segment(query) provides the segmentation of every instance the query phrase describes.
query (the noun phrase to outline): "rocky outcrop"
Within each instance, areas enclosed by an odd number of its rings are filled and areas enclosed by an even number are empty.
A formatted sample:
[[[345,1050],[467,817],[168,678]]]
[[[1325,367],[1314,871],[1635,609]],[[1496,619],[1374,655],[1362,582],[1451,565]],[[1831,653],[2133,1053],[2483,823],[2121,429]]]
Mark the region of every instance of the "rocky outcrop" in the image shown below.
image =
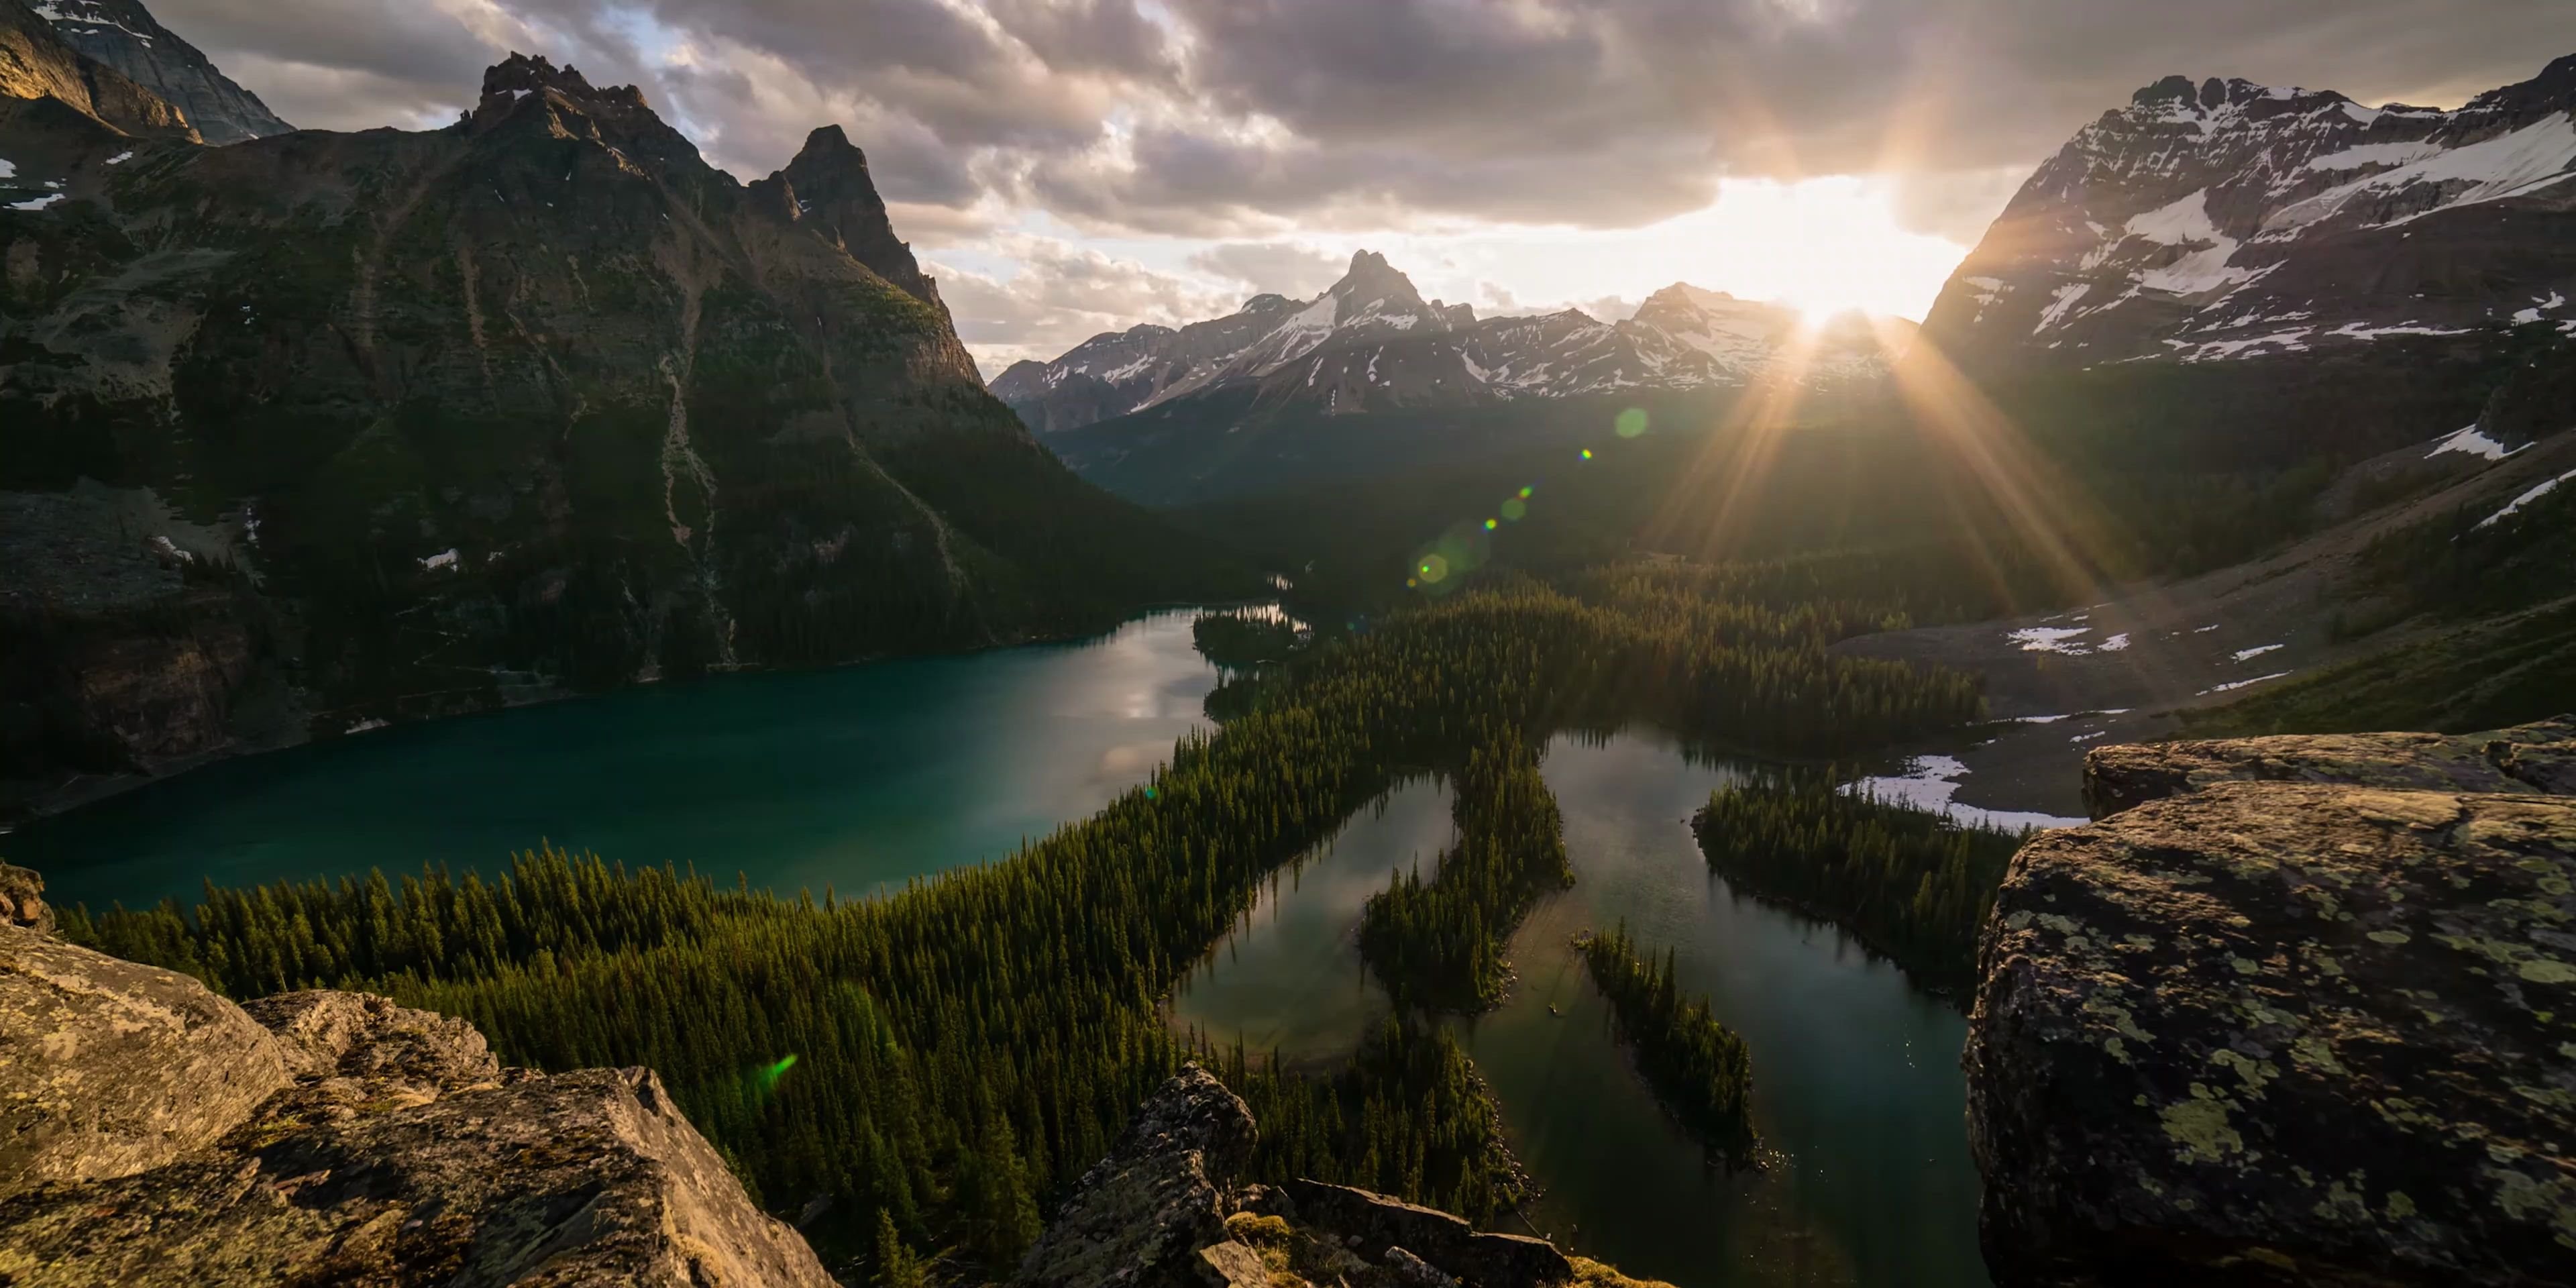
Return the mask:
[[[2147,802],[2196,791],[2221,782],[2254,781],[2328,783],[2412,790],[2576,794],[2576,718],[2562,718],[2480,734],[2393,733],[2349,735],[2301,735],[2113,746],[2095,749],[2086,756],[2084,787],[2092,817],[2101,819]]]
[[[78,1182],[120,1177],[166,1164],[212,1143],[290,1082],[285,1059],[267,1030],[191,977],[110,958],[26,929],[0,929],[0,1196],[50,1182]]]
[[[1986,1259],[2000,1286],[2101,1284],[2516,1285],[2564,1282],[2576,1255],[2576,799],[2556,795],[2568,721],[2462,738],[2402,734],[2103,749],[2088,762],[2088,786],[2104,820],[2036,838],[2013,859],[1979,951],[1980,982],[1966,1052],[1971,1146],[1985,1179],[1981,1224]]]
[[[1571,1261],[1546,1240],[1495,1232],[1478,1232],[1457,1216],[1350,1187],[1298,1179],[1285,1187],[1299,1214],[1310,1224],[1342,1234],[1345,1245],[1365,1256],[1385,1258],[1398,1251],[1464,1281],[1482,1285],[1558,1283],[1574,1277]]]
[[[1226,1240],[1227,1201],[1257,1137],[1254,1122],[1242,1101],[1204,1070],[1193,1066],[1176,1076],[1142,1108],[1107,1156],[1087,1171],[1050,1226],[1026,1256],[1017,1282],[1037,1288],[1080,1288],[1102,1284],[1185,1284],[1194,1282],[1200,1247]]]
[[[361,994],[303,991],[236,1007],[185,976],[129,964],[19,929],[0,927],[0,1230],[0,1281],[26,1288],[134,1285],[398,1284],[701,1285],[825,1287],[833,1282],[796,1232],[760,1211],[649,1069],[600,1069],[553,1075],[502,1067],[470,1024]]]
[[[1354,1188],[1298,1179],[1282,1187],[1237,1183],[1256,1142],[1256,1126],[1244,1103],[1205,1070],[1190,1065],[1152,1096],[1106,1157],[1086,1173],[1021,1266],[1013,1284],[1029,1288],[1280,1288],[1339,1282],[1351,1288],[1393,1288],[1463,1283],[1476,1288],[1529,1288],[1583,1279],[1609,1288],[1631,1283],[1604,1267],[1570,1258],[1543,1240],[1478,1231],[1456,1216]]]
[[[43,883],[41,877],[31,870],[0,862],[0,925],[29,930],[41,935],[51,933],[55,927],[54,912],[42,897]]]

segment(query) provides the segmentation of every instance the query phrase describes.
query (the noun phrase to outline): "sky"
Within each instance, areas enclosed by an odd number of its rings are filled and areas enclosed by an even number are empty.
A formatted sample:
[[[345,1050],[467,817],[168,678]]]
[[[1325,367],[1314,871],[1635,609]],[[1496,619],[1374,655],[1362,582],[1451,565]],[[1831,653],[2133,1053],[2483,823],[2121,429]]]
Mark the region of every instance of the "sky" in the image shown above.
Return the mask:
[[[815,125],[844,125],[989,378],[1018,358],[1049,358],[1099,331],[1220,316],[1260,291],[1311,298],[1362,248],[1382,251],[1426,296],[1475,304],[1481,315],[1574,306],[1613,319],[1672,281],[1825,311],[1850,307],[1920,318],[1948,273],[2031,170],[2087,121],[2170,73],[2340,90],[2363,102],[2453,106],[2576,50],[2569,0],[1358,0],[145,0],[155,15],[296,126],[335,129],[445,125],[476,97],[482,69],[515,50],[578,66],[594,84],[633,83],[716,164],[748,182],[784,165]]]

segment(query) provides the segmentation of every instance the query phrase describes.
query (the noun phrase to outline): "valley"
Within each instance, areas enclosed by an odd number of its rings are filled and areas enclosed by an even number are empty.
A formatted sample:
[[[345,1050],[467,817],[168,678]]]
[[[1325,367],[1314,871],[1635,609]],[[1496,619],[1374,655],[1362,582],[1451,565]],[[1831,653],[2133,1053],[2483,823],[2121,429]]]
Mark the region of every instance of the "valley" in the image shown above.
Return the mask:
[[[514,50],[391,128],[294,128],[346,107],[251,18],[117,0],[0,0],[0,985],[0,1158],[0,1284],[610,1282],[931,1288],[2075,1288],[2116,1282],[2526,1286],[2576,1244],[2568,948],[2576,795],[2576,55],[2439,109],[2231,79],[2159,78],[2035,151],[1903,317],[1812,304],[1901,298],[1816,262],[1803,295],[1744,299],[1640,249],[1667,234],[1515,214],[1603,282],[1520,296],[1463,202],[1589,118],[1552,105],[1490,170],[1458,121],[1425,128],[1363,97],[1370,142],[1462,161],[1298,201],[1356,159],[1256,68],[1131,118],[1108,87],[1201,77],[1252,13],[1090,6],[1115,39],[1075,39],[1054,5],[963,5],[949,29],[836,54],[829,94],[784,53],[731,61],[802,19],[754,5],[721,31],[611,5],[598,33],[527,24],[633,83]],[[1834,202],[1694,144],[1715,220],[1755,181]],[[1385,31],[1368,59],[1277,43],[1303,78],[1385,58],[1439,71]],[[1199,185],[1241,193],[1188,213],[1157,205]],[[1060,150],[1100,113],[1107,153]],[[1920,227],[1849,255],[1923,251]]]

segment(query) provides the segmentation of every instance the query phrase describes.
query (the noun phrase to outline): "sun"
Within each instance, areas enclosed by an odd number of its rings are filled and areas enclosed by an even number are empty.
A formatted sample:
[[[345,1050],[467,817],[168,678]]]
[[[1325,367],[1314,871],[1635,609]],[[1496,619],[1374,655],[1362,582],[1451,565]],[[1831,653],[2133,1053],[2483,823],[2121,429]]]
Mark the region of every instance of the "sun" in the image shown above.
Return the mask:
[[[1921,319],[1965,250],[1951,240],[1902,226],[1884,182],[1850,175],[1793,180],[1727,180],[1704,218],[1706,276],[1710,284],[1744,298],[1776,300],[1796,308],[1812,327],[1848,312]]]

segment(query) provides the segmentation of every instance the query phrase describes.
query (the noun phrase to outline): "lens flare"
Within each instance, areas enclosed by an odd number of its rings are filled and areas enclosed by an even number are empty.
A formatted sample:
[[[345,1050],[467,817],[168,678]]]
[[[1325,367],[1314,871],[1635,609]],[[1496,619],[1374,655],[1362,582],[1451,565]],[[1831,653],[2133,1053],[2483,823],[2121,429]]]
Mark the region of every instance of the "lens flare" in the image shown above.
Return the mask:
[[[1517,521],[1525,517],[1527,510],[1527,503],[1517,498],[1505,500],[1500,507],[1501,517],[1506,520]]]
[[[1614,431],[1620,438],[1633,439],[1644,434],[1649,427],[1649,415],[1644,409],[1631,407],[1619,413],[1614,421]]]
[[[1590,448],[1580,450],[1580,459],[1587,461],[1592,460],[1594,455]]]
[[[796,1064],[798,1057],[792,1052],[772,1064],[754,1070],[750,1078],[755,1094],[765,1097],[774,1093],[778,1084],[786,1072]]]

